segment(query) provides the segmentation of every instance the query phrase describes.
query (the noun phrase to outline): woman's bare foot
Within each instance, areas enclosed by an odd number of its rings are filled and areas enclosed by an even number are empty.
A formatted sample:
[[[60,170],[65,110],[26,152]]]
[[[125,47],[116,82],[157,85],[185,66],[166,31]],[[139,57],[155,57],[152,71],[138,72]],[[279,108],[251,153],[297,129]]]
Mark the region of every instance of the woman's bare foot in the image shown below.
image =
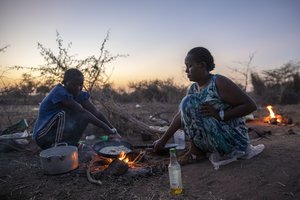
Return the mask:
[[[182,165],[190,164],[193,163],[197,162],[206,158],[206,157],[205,153],[201,151],[192,143],[190,149],[183,155],[179,157],[178,162]]]

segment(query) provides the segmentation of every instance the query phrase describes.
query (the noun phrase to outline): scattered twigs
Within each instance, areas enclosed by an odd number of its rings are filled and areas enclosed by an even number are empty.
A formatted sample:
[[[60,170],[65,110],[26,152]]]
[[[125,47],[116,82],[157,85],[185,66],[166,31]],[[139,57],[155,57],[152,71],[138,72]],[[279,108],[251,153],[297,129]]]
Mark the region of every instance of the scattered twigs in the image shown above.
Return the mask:
[[[29,187],[29,185],[22,185],[17,187],[16,187],[10,192],[12,193],[16,192],[15,191],[23,189]]]
[[[295,198],[295,196],[293,192],[285,192],[284,195],[287,195],[292,197]]]
[[[283,174],[288,177],[290,176],[283,170],[282,169]]]
[[[96,162],[100,159],[96,159],[98,158],[97,156],[93,156],[92,160],[91,160],[87,166],[86,173],[89,183],[90,182],[97,185],[102,185],[102,181],[94,179],[91,175],[91,169],[95,162]]]
[[[11,161],[13,162],[24,165],[25,166],[28,168],[31,168],[31,164],[30,166],[29,164],[16,160]]]
[[[131,162],[136,163],[137,163],[144,157],[146,152],[144,151],[140,151],[140,152],[136,158]]]
[[[279,182],[275,182],[278,184],[284,187],[286,186],[286,185],[278,181]]]
[[[267,137],[273,133],[269,130],[267,131],[261,131],[257,129],[253,128],[249,128],[249,132],[252,131],[257,134],[257,136],[261,139],[263,138],[270,139]]]
[[[7,181],[0,179],[0,181],[5,182],[3,183],[7,183]]]

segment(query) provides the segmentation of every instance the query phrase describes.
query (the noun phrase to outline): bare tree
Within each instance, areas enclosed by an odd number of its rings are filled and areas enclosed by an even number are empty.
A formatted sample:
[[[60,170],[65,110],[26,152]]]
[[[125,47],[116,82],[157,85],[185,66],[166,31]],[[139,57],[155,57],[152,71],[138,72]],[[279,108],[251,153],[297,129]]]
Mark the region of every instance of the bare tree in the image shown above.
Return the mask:
[[[260,96],[263,95],[263,94],[266,90],[265,81],[260,77],[258,73],[252,72],[251,73],[251,80],[253,87],[253,89],[256,94]]]
[[[247,91],[249,83],[249,79],[251,71],[251,65],[254,57],[254,53],[250,53],[252,54],[249,54],[249,59],[247,63],[237,62],[240,64],[246,66],[242,69],[229,67],[228,68],[235,73],[239,74],[243,77],[242,79],[242,83],[239,84],[245,92],[246,91]],[[236,80],[236,78],[234,78],[230,77],[234,80]]]
[[[295,63],[291,62],[289,62],[277,69],[262,71],[265,76],[265,84],[270,87],[275,88],[279,94],[279,102],[284,102],[285,94],[287,90],[294,90],[298,88],[292,88],[292,87],[296,81],[298,76],[299,76],[300,62]]]
[[[6,73],[11,69],[6,69],[1,71],[0,80],[2,86],[0,88],[0,95],[2,95],[6,93],[10,92],[10,88],[9,87],[4,80],[5,76],[5,72]],[[12,121],[9,114],[8,114],[7,110],[5,106],[1,106],[1,112],[6,113],[7,118],[9,123],[12,124]],[[6,46],[0,49],[0,52],[4,53],[5,51],[10,45],[6,45]],[[2,128],[0,123],[0,129]]]
[[[262,71],[261,76],[256,73],[251,73],[251,79],[254,90],[256,94],[276,103],[286,104],[287,103],[295,103],[299,102],[300,98],[299,92],[300,90],[300,62],[288,62],[281,67],[276,69]]]
[[[7,68],[2,68],[0,76],[0,81],[2,86],[0,88],[0,94],[7,93],[9,90],[9,88],[5,81],[4,82],[5,74],[11,69]],[[1,48],[0,47],[0,52],[4,53],[5,51],[10,45],[6,45],[5,47]]]
[[[6,73],[11,69],[4,69],[6,70],[2,70],[0,76],[1,87],[0,88],[0,94],[3,94],[9,92],[9,87],[4,80],[5,78],[5,73]]]
[[[84,59],[76,59],[74,55],[70,55],[69,53],[72,43],[68,43],[67,47],[64,47],[63,40],[58,31],[56,33],[56,40],[58,47],[58,54],[56,54],[50,49],[45,47],[40,43],[38,43],[38,49],[40,49],[40,53],[45,60],[45,64],[41,66],[28,68],[20,66],[15,66],[14,69],[24,69],[24,68],[39,72],[40,74],[39,78],[43,79],[45,83],[50,84],[54,84],[61,81],[63,77],[65,71],[70,68],[76,68],[82,71],[84,75],[85,79],[85,88],[91,95],[95,87],[106,85],[111,75],[107,74],[106,71],[107,64],[108,64],[120,57],[126,57],[129,55],[112,55],[109,51],[104,48],[109,38],[109,32],[107,32],[106,36],[101,46],[100,50],[99,55],[93,55],[88,57]]]
[[[0,47],[0,52],[5,52],[5,50],[11,45],[6,45],[5,47],[1,48]]]
[[[120,57],[126,57],[129,55],[122,55],[118,54],[116,55],[112,55],[109,51],[105,49],[105,46],[109,39],[109,32],[107,32],[107,34],[101,45],[100,51],[98,56],[93,55],[87,58],[80,62],[79,66],[82,70],[85,76],[86,80],[85,84],[86,88],[89,93],[92,93],[92,91],[95,86],[97,87],[106,85],[111,75],[110,73],[110,75],[106,73],[106,66]]]
[[[58,82],[62,80],[64,72],[69,68],[73,67],[78,68],[79,68],[79,61],[77,61],[74,57],[74,56],[69,55],[69,51],[71,47],[72,43],[68,43],[67,47],[63,47],[63,41],[58,31],[56,33],[56,40],[58,47],[58,52],[57,56],[51,49],[45,48],[42,44],[38,42],[38,49],[40,49],[40,53],[44,59],[46,63],[44,65],[40,66],[37,68],[33,68],[34,71],[39,71],[41,76],[46,80],[52,80],[52,82]]]

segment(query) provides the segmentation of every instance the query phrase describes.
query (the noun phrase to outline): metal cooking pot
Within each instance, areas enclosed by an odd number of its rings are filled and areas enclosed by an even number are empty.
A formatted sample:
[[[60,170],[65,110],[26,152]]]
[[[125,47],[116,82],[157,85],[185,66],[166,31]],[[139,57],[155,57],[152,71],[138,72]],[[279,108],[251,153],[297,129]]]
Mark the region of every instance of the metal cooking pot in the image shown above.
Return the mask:
[[[66,143],[59,143],[52,147],[47,149],[40,152],[40,159],[42,168],[45,174],[53,175],[65,173],[75,169],[78,168],[79,164],[78,159],[78,151],[77,147],[73,146],[68,146],[68,144]]]

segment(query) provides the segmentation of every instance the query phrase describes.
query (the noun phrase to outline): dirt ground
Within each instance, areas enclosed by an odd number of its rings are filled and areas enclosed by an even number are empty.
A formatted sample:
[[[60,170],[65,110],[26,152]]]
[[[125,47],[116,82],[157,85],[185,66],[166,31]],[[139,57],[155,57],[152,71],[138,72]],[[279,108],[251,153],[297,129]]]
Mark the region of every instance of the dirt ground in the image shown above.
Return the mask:
[[[229,200],[260,199],[265,200],[300,199],[300,117],[298,113],[300,105],[278,107],[277,111],[293,119],[293,124],[284,126],[272,125],[257,121],[247,122],[250,129],[249,135],[253,144],[265,144],[265,149],[262,154],[249,160],[239,160],[215,170],[208,159],[203,160],[197,163],[182,166],[182,174],[184,193],[178,196],[172,196],[169,192],[169,183],[167,171],[157,173],[144,177],[139,177],[128,180],[121,178],[104,179],[101,186],[90,183],[83,171],[83,167],[65,174],[54,176],[44,175],[41,168],[39,157],[40,150],[33,141],[21,151],[16,151],[5,153],[0,153],[0,199],[36,199],[40,200],[59,199],[131,199],[143,200],[170,199]],[[155,110],[160,111],[168,110],[168,115],[171,121],[171,116],[176,110],[176,106],[156,105],[142,105],[135,115],[146,122],[150,123],[149,116],[154,114]],[[256,119],[264,116],[267,112],[263,108],[253,113]],[[128,141],[141,142],[140,137],[127,136]],[[168,158],[167,154],[163,156],[153,155],[153,158]],[[130,105],[128,110],[138,110],[134,105]],[[81,161],[81,167],[85,164]]]

